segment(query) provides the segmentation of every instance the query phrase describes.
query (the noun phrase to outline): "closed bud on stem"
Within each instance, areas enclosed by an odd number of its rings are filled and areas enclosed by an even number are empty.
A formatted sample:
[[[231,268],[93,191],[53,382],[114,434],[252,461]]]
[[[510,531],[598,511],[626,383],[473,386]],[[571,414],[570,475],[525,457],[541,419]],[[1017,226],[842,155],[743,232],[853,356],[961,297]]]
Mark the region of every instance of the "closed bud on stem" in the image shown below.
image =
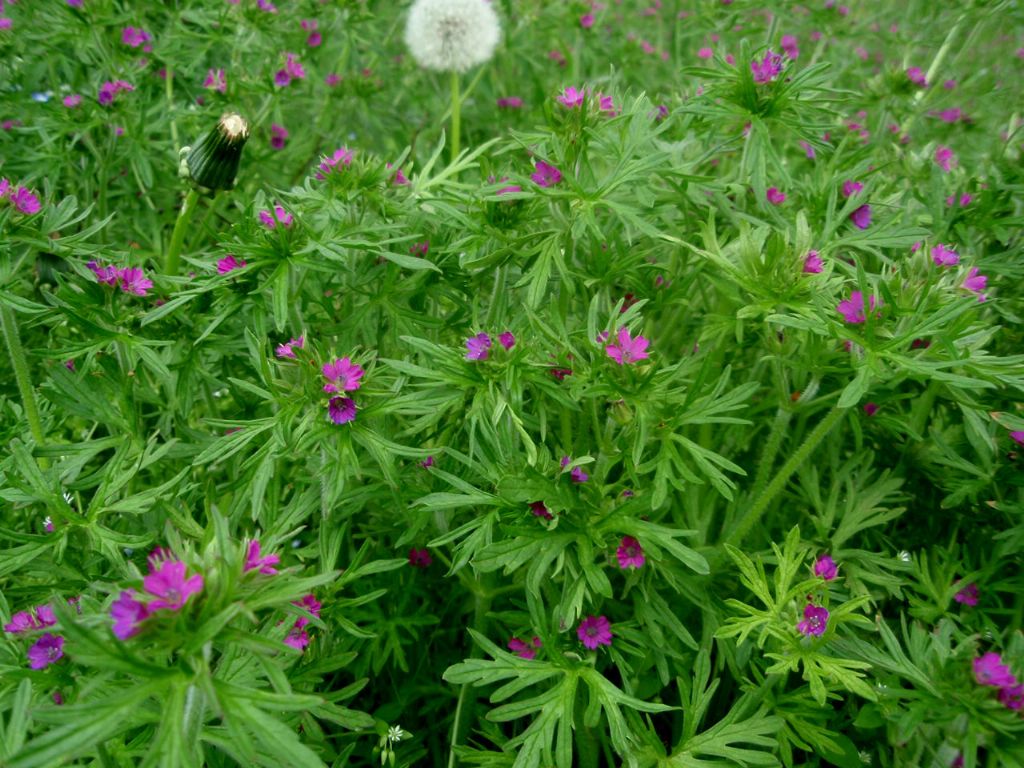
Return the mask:
[[[234,185],[243,148],[249,136],[249,127],[247,121],[238,113],[227,113],[221,117],[215,128],[206,134],[189,150],[185,160],[189,175],[195,184],[212,190],[231,189]]]

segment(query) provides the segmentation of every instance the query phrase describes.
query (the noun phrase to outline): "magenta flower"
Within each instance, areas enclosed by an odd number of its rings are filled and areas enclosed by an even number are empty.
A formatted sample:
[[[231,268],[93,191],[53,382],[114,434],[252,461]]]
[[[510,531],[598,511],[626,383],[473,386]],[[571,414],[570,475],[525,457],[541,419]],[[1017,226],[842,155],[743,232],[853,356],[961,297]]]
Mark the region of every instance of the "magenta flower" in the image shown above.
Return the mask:
[[[340,164],[346,167],[350,165],[353,156],[351,151],[344,147],[338,149],[329,157],[325,157],[319,165],[319,169],[315,175],[316,179],[321,180],[325,179],[327,175],[335,171],[336,166]]]
[[[233,254],[228,254],[217,262],[217,270],[219,274],[226,274],[234,270],[244,268],[247,263],[243,260],[239,261]]]
[[[632,337],[628,328],[622,326],[618,331],[617,338],[618,344],[609,344],[605,350],[607,355],[616,361],[619,365],[623,365],[650,358],[646,350],[650,341],[642,336]]]
[[[392,177],[392,184],[395,186],[405,186],[411,183],[404,173],[403,169],[399,167]],[[391,163],[387,162],[385,166],[387,170],[391,170],[393,167]]]
[[[976,584],[971,583],[960,589],[954,596],[954,600],[959,603],[972,607],[978,605],[979,595],[979,590]]]
[[[308,632],[303,629],[293,628],[283,640],[285,644],[301,652],[308,646],[310,639]]]
[[[765,55],[764,59],[759,62],[758,60],[751,61],[750,67],[753,74],[754,82],[758,84],[765,84],[774,80],[782,70],[782,56],[773,52],[769,49]]]
[[[281,69],[276,72],[274,76],[274,84],[280,87],[285,87],[291,83],[291,77],[285,69]]]
[[[283,228],[290,228],[293,223],[293,216],[289,213],[280,205],[274,205],[273,212],[266,210],[260,211],[258,216],[262,224],[269,229],[275,229],[279,222]]]
[[[225,94],[227,86],[225,69],[221,69],[215,70],[210,68],[202,84],[204,88],[218,91]]]
[[[534,516],[541,517],[547,520],[551,520],[553,517],[543,501],[536,501],[529,504],[531,512]]]
[[[275,149],[280,150],[284,148],[289,134],[286,128],[277,124],[272,124],[270,128],[271,136],[270,144]]]
[[[1012,710],[1021,710],[1024,706],[1024,684],[1019,683],[1013,686],[1006,686],[1000,689],[998,695],[998,699],[1003,705]]]
[[[962,284],[962,287],[967,290],[978,294],[978,301],[983,302],[987,298],[981,292],[985,290],[987,283],[987,276],[979,274],[978,267],[972,267],[969,271],[968,276]]]
[[[539,637],[534,636],[529,644],[513,636],[508,642],[507,647],[519,657],[528,660],[535,659],[537,651],[542,645]]]
[[[524,103],[522,97],[504,97],[496,99],[496,105],[500,108],[522,108]]]
[[[863,230],[869,227],[871,223],[871,208],[869,204],[864,204],[852,212],[849,217],[850,221],[859,229]]]
[[[945,172],[950,172],[951,168],[956,162],[956,157],[953,151],[948,147],[939,145],[936,149],[934,156],[935,163]]]
[[[330,399],[328,406],[328,414],[331,421],[338,425],[348,423],[354,420],[356,416],[356,406],[355,401],[350,398],[338,396]]]
[[[816,158],[816,153],[814,147],[806,141],[802,140],[799,141],[799,145],[805,152],[807,158],[812,160]]]
[[[812,570],[814,575],[820,577],[826,581],[830,581],[836,578],[837,574],[837,566],[832,557],[828,554],[824,554],[817,559]]]
[[[475,336],[471,337],[464,342],[467,349],[465,359],[470,360],[485,360],[488,356],[488,351],[492,344],[492,340],[488,334],[481,332]]]
[[[12,615],[11,621],[3,626],[4,632],[15,634],[22,634],[42,628],[37,622],[31,611],[20,611]]]
[[[872,402],[867,402],[863,407],[865,415],[869,417],[873,417],[877,412],[879,407],[876,403]]]
[[[292,338],[289,342],[278,345],[275,350],[276,357],[283,358],[295,359],[296,355],[293,348],[304,349],[304,335],[296,339]]]
[[[330,73],[325,76],[325,84],[329,87],[333,87],[341,82],[341,76],[335,73]]]
[[[956,266],[959,262],[959,257],[953,248],[942,244],[937,244],[931,250],[931,255],[934,262],[937,266]]]
[[[582,620],[577,630],[578,639],[590,650],[595,650],[600,645],[611,646],[612,639],[611,625],[605,616],[596,616],[591,615]]]
[[[261,546],[259,540],[253,540],[248,545],[246,557],[243,569],[243,573],[253,570],[257,570],[264,575],[273,575],[278,572],[273,566],[277,565],[280,561],[279,555],[275,553],[270,554],[261,557]]]
[[[925,74],[921,68],[914,66],[916,67],[911,67],[906,70],[906,74],[909,80],[916,85],[923,88],[928,86]]]
[[[960,207],[965,207],[972,202],[973,198],[969,193],[964,193],[960,195],[958,203]],[[955,194],[950,196],[945,200],[947,206],[952,207],[957,201]]]
[[[797,630],[806,636],[820,636],[825,632],[830,614],[828,610],[822,606],[815,606],[812,604],[806,604],[804,611],[804,619],[797,624]]]
[[[79,94],[71,94],[63,98],[62,102],[66,108],[76,108],[83,102],[83,97]]]
[[[145,275],[142,268],[132,267],[123,269],[119,271],[119,277],[121,290],[126,293],[130,293],[139,296],[146,296],[149,288],[152,288],[153,284]]]
[[[415,568],[426,569],[432,564],[432,558],[429,552],[426,548],[414,548],[409,549],[408,558],[409,565]]]
[[[620,546],[617,548],[616,553],[620,569],[637,568],[643,567],[645,563],[645,556],[642,548],[638,540],[630,536],[624,536],[621,541]]]
[[[8,17],[0,17],[0,31],[13,29],[13,20]]]
[[[542,161],[536,161],[535,166],[535,171],[530,177],[536,184],[542,187],[550,187],[559,183],[562,179],[562,174],[557,168]]]
[[[301,79],[306,76],[305,70],[299,62],[295,54],[290,53],[286,53],[286,60],[285,69],[292,78]]]
[[[312,593],[308,593],[297,601],[293,601],[292,605],[294,605],[305,610],[316,618],[320,617],[322,606],[321,602],[317,600]],[[309,624],[309,619],[303,616],[296,619],[295,623],[295,627],[301,629]]]
[[[201,592],[204,584],[203,577],[198,573],[186,579],[186,564],[177,560],[166,560],[145,577],[143,584],[145,591],[159,599],[150,602],[148,607],[152,611],[164,609],[178,611],[184,606],[190,596]]]
[[[334,393],[345,391],[354,391],[359,389],[361,385],[361,379],[365,372],[359,365],[353,363],[347,356],[324,364],[322,368],[322,372],[328,383],[323,386],[323,392]]]
[[[28,189],[22,186],[18,186],[9,196],[10,203],[19,211],[26,215],[31,215],[37,213],[40,209],[40,203],[37,197]]]
[[[152,46],[146,46],[152,39],[150,35],[144,29],[128,26],[122,32],[122,42],[132,48],[144,47],[144,50],[150,50]]]
[[[577,90],[574,86],[567,86],[564,90],[556,99],[559,103],[568,108],[573,108],[581,106],[584,100],[585,92]]]
[[[591,13],[587,13],[580,17],[579,21],[581,28],[588,29],[592,28],[595,22],[595,16]]]
[[[277,9],[271,0],[257,0],[257,6],[262,10],[267,13],[277,13]]]
[[[696,52],[696,56],[701,59],[709,59],[713,57],[714,53],[712,47],[702,47]]]
[[[120,640],[125,640],[141,632],[141,623],[150,616],[149,608],[143,603],[136,599],[136,593],[132,590],[126,590],[121,592],[118,598],[111,606],[111,616],[113,620],[113,634]]]
[[[134,86],[126,81],[120,80],[111,82],[111,81],[104,82],[101,86],[98,93],[98,102],[102,105],[106,106],[112,104],[118,93],[125,91],[130,92],[135,90]]]
[[[1003,663],[999,653],[989,652],[982,656],[974,659],[972,663],[975,679],[979,685],[1001,687],[1015,686],[1018,682],[1008,666]]]
[[[1009,434],[1010,438],[1020,445],[1024,447],[1024,431],[1011,431]]]
[[[573,483],[580,484],[587,482],[590,476],[586,474],[581,467],[577,466],[570,469],[570,477]],[[560,461],[560,465],[563,469],[571,463],[571,458],[566,455]]]
[[[317,30],[318,26],[318,21],[314,19],[309,19],[300,21],[300,25],[303,30],[310,32],[306,42],[308,47],[318,47],[322,42],[322,34]]]
[[[3,200],[6,196],[11,186],[10,181],[5,178],[0,178],[0,200]]]
[[[514,335],[509,331],[505,331],[499,335],[499,343],[507,350],[511,350],[516,342]]]
[[[849,299],[840,302],[837,307],[837,311],[843,316],[845,322],[851,324],[858,324],[866,322],[865,305],[865,301],[863,295],[860,291],[853,291]],[[876,304],[874,295],[868,298],[868,308],[873,310]]]
[[[435,465],[435,459],[433,455],[430,455],[420,462],[420,466],[425,469],[429,469],[431,467]]]
[[[859,193],[863,188],[863,184],[857,181],[849,180],[845,180],[842,186],[842,193],[844,197],[848,198],[855,194]]]
[[[799,56],[799,51],[797,39],[794,35],[783,35],[781,39],[780,45],[787,57],[792,60],[797,60]]]
[[[768,188],[766,192],[766,200],[773,205],[781,205],[786,199],[786,195],[777,188],[773,186]]]
[[[30,669],[39,670],[57,662],[63,655],[64,637],[45,632],[27,651]]]
[[[816,250],[810,250],[805,257],[802,272],[812,274],[822,273],[823,268],[823,262],[819,254]]]
[[[597,96],[598,100],[599,110],[604,113],[613,116],[617,113],[614,104],[613,97],[609,95],[604,95],[599,93]]]

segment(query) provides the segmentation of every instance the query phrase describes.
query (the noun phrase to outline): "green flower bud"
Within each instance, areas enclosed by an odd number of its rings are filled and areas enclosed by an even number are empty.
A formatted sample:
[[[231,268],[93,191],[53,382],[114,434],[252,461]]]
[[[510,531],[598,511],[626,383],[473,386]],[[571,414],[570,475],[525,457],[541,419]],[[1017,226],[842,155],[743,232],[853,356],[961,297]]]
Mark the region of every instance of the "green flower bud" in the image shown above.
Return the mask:
[[[196,144],[192,146],[185,159],[190,177],[196,185],[214,190],[233,188],[243,148],[249,136],[249,128],[245,119],[236,113],[228,113],[221,117],[216,127],[200,139]]]

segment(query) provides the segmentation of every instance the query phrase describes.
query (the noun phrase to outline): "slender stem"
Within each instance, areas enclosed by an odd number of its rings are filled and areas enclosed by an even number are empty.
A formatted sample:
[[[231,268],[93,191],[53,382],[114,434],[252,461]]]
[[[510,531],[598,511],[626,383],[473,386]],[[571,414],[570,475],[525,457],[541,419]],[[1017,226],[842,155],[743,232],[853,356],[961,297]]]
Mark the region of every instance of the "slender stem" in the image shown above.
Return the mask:
[[[41,447],[45,442],[45,435],[39,413],[24,351],[21,343],[15,315],[11,307],[0,307],[0,317],[4,337],[15,376],[29,428],[37,447]],[[46,461],[40,458],[40,463]]]
[[[460,77],[458,72],[453,71],[450,76],[451,90],[451,160],[454,163],[458,156],[460,149],[460,124],[461,108],[460,85]]]
[[[460,689],[451,731],[448,762],[448,768],[455,768],[457,761],[455,750],[459,743],[461,721],[467,718],[464,709],[473,691],[469,684],[463,684]],[[473,629],[481,634],[486,634],[487,626],[487,615],[491,607],[491,596],[485,588],[482,592],[477,592],[474,597],[474,608]],[[469,658],[478,658],[483,654],[478,646],[474,643]]]
[[[167,68],[165,80],[165,93],[168,111],[171,119],[170,124],[175,157],[180,149],[179,136],[175,113],[173,93],[173,84],[174,72],[173,68]]]
[[[199,199],[199,192],[193,187],[186,196],[179,214],[165,258],[165,273],[169,275],[176,275],[179,269],[182,246],[191,222],[192,216]]]
[[[780,469],[765,489],[734,528],[724,539],[724,543],[737,545],[758,522],[770,503],[785,486],[789,479],[817,447],[841,418],[846,414],[848,409],[834,407],[818,424],[800,447]]]

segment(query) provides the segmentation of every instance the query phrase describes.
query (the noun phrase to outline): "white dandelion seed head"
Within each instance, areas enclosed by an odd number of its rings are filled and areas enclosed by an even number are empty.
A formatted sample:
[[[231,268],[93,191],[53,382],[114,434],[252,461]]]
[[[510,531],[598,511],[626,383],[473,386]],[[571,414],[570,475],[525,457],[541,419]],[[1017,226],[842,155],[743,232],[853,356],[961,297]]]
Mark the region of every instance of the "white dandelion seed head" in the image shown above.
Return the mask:
[[[413,57],[420,66],[429,70],[463,72],[490,59],[500,39],[500,23],[497,15],[487,0],[415,0],[409,12],[405,33],[405,41]]]

